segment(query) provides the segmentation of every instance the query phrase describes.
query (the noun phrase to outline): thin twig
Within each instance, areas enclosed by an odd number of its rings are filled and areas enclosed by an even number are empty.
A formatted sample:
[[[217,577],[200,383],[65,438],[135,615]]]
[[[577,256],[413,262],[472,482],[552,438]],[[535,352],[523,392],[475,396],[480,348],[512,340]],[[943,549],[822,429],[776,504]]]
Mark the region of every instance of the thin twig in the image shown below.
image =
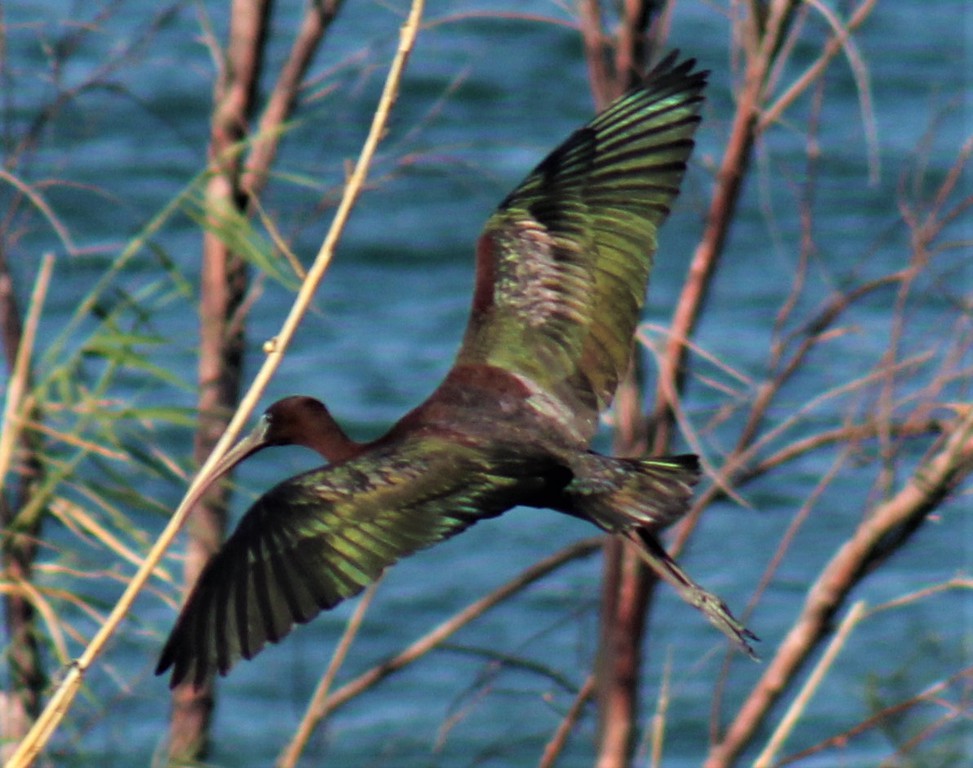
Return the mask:
[[[671,324],[671,333],[659,372],[656,405],[653,420],[656,426],[653,448],[654,453],[665,454],[672,439],[672,399],[675,393],[682,391],[686,372],[687,349],[682,341],[691,337],[700,316],[732,222],[741,187],[749,166],[752,149],[758,133],[758,116],[765,97],[766,78],[780,39],[794,10],[799,3],[795,0],[774,0],[760,36],[756,21],[748,16],[744,20],[746,30],[742,38],[747,57],[744,86],[737,100],[737,107],[726,148],[717,177],[717,185],[709,206],[703,236],[695,251]]]
[[[661,768],[662,763],[666,724],[671,698],[672,658],[671,648],[663,668],[661,685],[655,712],[653,716],[650,730],[651,736],[651,757],[650,764],[651,768]]]
[[[585,50],[585,58],[588,70],[589,85],[597,109],[605,108],[611,99],[612,79],[607,66],[607,55],[599,0],[582,0],[579,5],[580,30]]]
[[[852,32],[866,20],[876,4],[877,0],[864,0],[844,26],[823,3],[814,0],[812,4],[826,19],[836,34],[827,42],[818,59],[770,106],[762,113],[758,127],[761,132],[778,120],[782,114],[813,82],[817,81],[831,60],[843,48],[854,73],[858,91],[863,124],[867,140],[871,181],[877,181],[879,170],[878,142],[867,67],[850,38]]]
[[[27,183],[3,168],[0,168],[0,181],[4,181],[24,195],[42,215],[48,222],[67,252],[72,255],[78,250],[72,239],[68,229],[54,212],[44,197],[34,186]]]
[[[833,664],[852,631],[865,614],[866,605],[864,601],[857,601],[840,625],[834,637],[800,692],[794,700],[768,741],[767,745],[754,762],[754,768],[768,768],[797,723],[827,672]]]
[[[340,688],[325,700],[316,716],[322,718],[330,714],[350,700],[387,677],[416,661],[464,626],[490,609],[567,562],[591,554],[603,544],[604,536],[597,536],[578,542],[531,566],[514,579],[472,604],[442,623],[393,657],[377,665]]]
[[[553,768],[584,708],[594,693],[596,680],[595,675],[589,675],[582,686],[571,706],[559,725],[552,738],[545,746],[538,768]]]
[[[880,727],[890,720],[901,716],[911,709],[921,704],[936,700],[942,693],[958,683],[962,683],[966,690],[973,681],[973,666],[968,666],[927,688],[915,696],[887,707],[842,733],[836,734],[813,746],[782,759],[777,765],[780,766],[797,763],[831,748],[846,748],[851,740],[875,728]],[[873,615],[879,606],[869,611],[869,615]]]
[[[312,696],[304,715],[292,739],[279,756],[276,764],[278,768],[291,768],[296,765],[314,730],[322,719],[315,714],[320,710],[330,691],[334,681],[363,622],[366,613],[373,599],[382,577],[369,586],[358,603],[348,622],[324,674]]]
[[[267,177],[278,148],[284,122],[291,113],[296,102],[305,74],[320,46],[321,41],[339,11],[343,0],[324,0],[320,2],[308,3],[296,38],[278,78],[270,93],[268,102],[261,117],[241,181],[241,188],[248,197],[248,207],[258,197]]]

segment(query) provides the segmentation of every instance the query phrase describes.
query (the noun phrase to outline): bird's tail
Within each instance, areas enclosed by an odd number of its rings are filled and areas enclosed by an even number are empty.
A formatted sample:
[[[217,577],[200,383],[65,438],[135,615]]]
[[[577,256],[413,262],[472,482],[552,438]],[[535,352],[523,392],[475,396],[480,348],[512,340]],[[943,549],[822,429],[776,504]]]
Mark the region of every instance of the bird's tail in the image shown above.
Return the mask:
[[[672,586],[683,600],[701,611],[712,624],[736,643],[741,650],[755,660],[759,659],[749,641],[760,639],[733,616],[724,602],[718,597],[702,587],[686,574],[670,556],[652,532],[645,529],[631,529],[623,534],[635,544],[641,557],[657,576]]]
[[[621,534],[635,544],[641,557],[658,577],[670,584],[684,600],[701,611],[714,626],[729,637],[751,658],[758,658],[749,642],[758,638],[733,616],[723,601],[690,578],[667,553],[654,534],[683,516],[689,510],[693,487],[701,476],[697,456],[685,455],[646,459],[628,459],[602,456],[588,451],[577,456],[572,464],[573,479],[562,491],[563,502],[556,507],[570,514],[589,520],[609,532]]]
[[[577,455],[571,466],[574,478],[563,490],[564,504],[561,510],[591,521],[608,532],[620,533],[637,528],[647,527],[653,530],[665,528],[683,516],[689,508],[693,486],[698,482],[700,471],[698,457],[689,454],[645,459],[634,459],[603,456],[592,452]]]

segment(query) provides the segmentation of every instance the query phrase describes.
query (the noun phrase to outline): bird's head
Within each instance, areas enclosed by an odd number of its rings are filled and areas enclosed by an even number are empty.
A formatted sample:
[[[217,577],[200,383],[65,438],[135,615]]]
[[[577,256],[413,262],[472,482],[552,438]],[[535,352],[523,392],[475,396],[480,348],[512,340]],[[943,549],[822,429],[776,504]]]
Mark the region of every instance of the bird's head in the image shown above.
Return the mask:
[[[313,449],[330,463],[342,461],[358,453],[362,446],[349,438],[333,418],[325,405],[314,398],[303,396],[290,396],[277,401],[267,408],[252,431],[236,443],[207,474],[199,485],[200,493],[243,461],[266,448],[276,446],[297,445]]]
[[[290,396],[277,401],[267,408],[261,417],[251,436],[256,446],[255,450],[270,446],[301,445],[316,449],[314,437],[317,433],[341,431],[325,405],[317,399],[305,396]],[[255,452],[252,448],[250,455]]]
[[[245,455],[249,456],[265,447],[287,445],[298,445],[314,450],[331,463],[342,461],[358,453],[362,445],[350,439],[334,419],[325,405],[319,400],[305,396],[290,396],[273,403],[265,412],[250,437],[251,443]]]

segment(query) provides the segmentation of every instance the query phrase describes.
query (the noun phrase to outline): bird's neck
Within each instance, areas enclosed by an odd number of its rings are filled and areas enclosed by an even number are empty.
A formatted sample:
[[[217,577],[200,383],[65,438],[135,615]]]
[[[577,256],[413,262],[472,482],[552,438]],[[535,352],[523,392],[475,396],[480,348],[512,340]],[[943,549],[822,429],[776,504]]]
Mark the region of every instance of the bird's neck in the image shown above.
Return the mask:
[[[335,463],[347,460],[361,453],[364,447],[362,443],[352,440],[329,414],[327,415],[322,417],[326,423],[322,424],[305,436],[302,442],[305,446],[319,453],[330,463]]]

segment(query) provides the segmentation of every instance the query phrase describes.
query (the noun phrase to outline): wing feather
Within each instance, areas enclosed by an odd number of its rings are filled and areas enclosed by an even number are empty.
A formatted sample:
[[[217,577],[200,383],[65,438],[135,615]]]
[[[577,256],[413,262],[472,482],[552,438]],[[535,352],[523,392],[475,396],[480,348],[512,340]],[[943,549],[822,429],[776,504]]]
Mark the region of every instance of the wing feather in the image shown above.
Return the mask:
[[[557,147],[501,204],[486,225],[477,250],[477,281],[472,312],[457,365],[482,364],[503,368],[527,379],[565,404],[556,414],[574,414],[574,423],[564,425],[568,433],[587,440],[596,428],[598,411],[608,406],[628,363],[635,326],[640,315],[656,243],[656,233],[677,193],[693,143],[707,73],[693,71],[694,61],[676,64],[674,54],[655,68],[640,87],[620,99]]]
[[[383,569],[405,556],[459,532],[480,519],[500,514],[542,482],[537,476],[538,461],[512,459],[507,463],[493,463],[471,448],[444,441],[441,445],[427,437],[414,446],[383,451],[300,475],[276,486],[255,503],[220,551],[203,570],[163,650],[157,673],[172,667],[172,686],[188,679],[198,686],[216,671],[225,674],[240,657],[251,658],[268,642],[279,642],[296,623],[303,623],[359,592],[378,577]]]

